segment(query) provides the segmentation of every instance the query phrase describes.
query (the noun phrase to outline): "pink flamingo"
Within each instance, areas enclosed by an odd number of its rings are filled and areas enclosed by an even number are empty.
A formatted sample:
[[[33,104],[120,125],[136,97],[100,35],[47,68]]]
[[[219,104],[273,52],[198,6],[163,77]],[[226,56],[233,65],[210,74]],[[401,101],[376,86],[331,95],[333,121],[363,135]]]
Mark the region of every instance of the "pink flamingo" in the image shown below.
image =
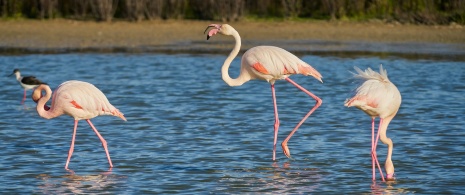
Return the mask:
[[[359,73],[354,76],[364,81],[356,90],[353,97],[345,101],[345,106],[349,107],[353,106],[363,111],[372,118],[372,166],[373,180],[375,180],[375,164],[377,164],[382,180],[385,181],[384,177],[377,158],[376,149],[379,138],[383,143],[388,145],[388,152],[385,164],[386,174],[386,180],[394,180],[394,167],[391,159],[393,147],[393,143],[391,139],[386,136],[387,127],[396,114],[401,104],[401,94],[394,84],[388,79],[387,72],[380,64],[380,73],[378,73],[369,68],[367,70],[363,71],[356,67],[355,70]],[[375,141],[374,133],[375,123],[375,117],[380,117],[377,136]]]
[[[74,149],[74,145],[77,127],[79,120],[85,119],[99,138],[106,153],[110,167],[113,167],[107,147],[107,143],[94,126],[89,120],[100,115],[110,115],[119,117],[125,121],[126,120],[122,113],[110,103],[104,94],[92,84],[85,82],[72,80],[74,81],[67,81],[63,83],[57,88],[53,94],[52,102],[50,108],[45,105],[52,95],[52,92],[49,86],[43,84],[38,86],[33,93],[32,98],[37,104],[37,111],[40,116],[47,119],[51,119],[66,114],[74,118],[74,129],[71,143],[65,168],[68,170],[68,165]],[[42,96],[42,92],[44,89],[46,93],[44,98]]]
[[[26,91],[34,88],[40,85],[41,84],[47,84],[37,79],[36,77],[32,76],[21,76],[19,69],[14,69],[13,73],[10,76],[14,74],[16,77],[16,79],[20,84],[24,90],[24,95],[21,104],[25,104],[24,103],[26,99]]]
[[[275,161],[276,148],[279,123],[278,113],[276,101],[274,84],[276,80],[286,80],[305,93],[316,100],[316,104],[314,106],[303,118],[296,126],[282,143],[281,145],[284,153],[290,159],[290,152],[288,148],[287,143],[291,137],[303,123],[322,103],[321,99],[296,83],[288,77],[294,74],[301,74],[306,76],[311,75],[322,83],[322,77],[320,73],[308,64],[284,49],[272,46],[259,46],[251,48],[242,56],[240,74],[238,77],[234,79],[229,76],[228,70],[232,61],[237,55],[240,50],[241,44],[241,39],[238,32],[231,26],[227,24],[212,24],[207,27],[204,33],[211,27],[213,28],[208,33],[207,40],[212,36],[218,33],[225,35],[233,36],[235,40],[235,45],[229,56],[226,59],[221,69],[222,75],[222,79],[230,86],[239,86],[252,79],[259,79],[267,81],[271,84],[272,97],[274,106],[274,113],[275,117],[274,130],[273,159]]]

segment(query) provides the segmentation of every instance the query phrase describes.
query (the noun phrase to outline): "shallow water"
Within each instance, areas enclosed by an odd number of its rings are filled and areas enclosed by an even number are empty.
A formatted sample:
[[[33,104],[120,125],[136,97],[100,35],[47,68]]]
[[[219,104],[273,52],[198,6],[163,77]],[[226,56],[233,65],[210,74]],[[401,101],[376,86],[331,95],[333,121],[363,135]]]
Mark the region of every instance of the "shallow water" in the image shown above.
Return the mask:
[[[26,194],[101,193],[118,194],[169,193],[184,194],[201,193],[274,193],[307,194],[311,193],[352,194],[463,194],[465,142],[463,129],[465,112],[465,62],[415,59],[363,57],[344,58],[306,55],[301,57],[324,75],[323,84],[310,77],[295,75],[292,79],[323,99],[323,104],[303,125],[288,143],[293,159],[286,158],[278,146],[276,162],[272,162],[273,110],[269,83],[261,81],[251,81],[239,87],[229,87],[221,79],[220,68],[225,55],[101,54],[60,54],[44,55],[0,56],[2,86],[0,90],[0,153],[0,191]],[[105,154],[97,137],[83,120],[79,123],[74,154],[69,165],[71,172],[64,169],[73,127],[73,120],[69,115],[49,120],[38,117],[29,92],[25,108],[20,103],[23,91],[13,77],[6,77],[15,68],[19,68],[25,76],[32,74],[49,84],[54,89],[65,80],[80,80],[92,83],[104,92],[112,104],[125,114],[127,122],[108,115],[91,120],[107,141],[114,167],[109,171]],[[370,151],[371,119],[356,108],[344,108],[343,103],[355,86],[350,72],[354,66],[378,70],[379,64],[383,64],[392,80],[400,90],[403,98],[401,109],[389,126],[388,135],[394,142],[393,162],[395,166],[397,181],[392,182],[372,181]],[[279,144],[301,118],[315,104],[313,100],[285,81],[278,81],[276,87],[281,124],[278,140]],[[377,155],[383,165],[387,153],[386,146],[380,142]],[[237,58],[229,73],[234,77],[238,74],[239,62]]]

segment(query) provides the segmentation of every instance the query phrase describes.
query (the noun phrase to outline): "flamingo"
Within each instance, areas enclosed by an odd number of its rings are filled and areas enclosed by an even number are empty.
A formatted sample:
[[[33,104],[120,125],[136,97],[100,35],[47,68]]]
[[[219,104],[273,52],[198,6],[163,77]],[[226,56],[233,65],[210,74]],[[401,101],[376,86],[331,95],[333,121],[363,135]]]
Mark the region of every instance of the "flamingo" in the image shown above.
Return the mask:
[[[90,120],[95,117],[102,115],[110,115],[118,117],[125,121],[127,120],[122,113],[110,103],[104,94],[97,88],[93,85],[89,83],[81,81],[71,80],[73,81],[67,81],[61,84],[54,92],[52,97],[52,92],[49,86],[44,84],[39,85],[33,92],[32,98],[37,104],[37,111],[40,116],[47,119],[51,119],[66,114],[74,118],[74,130],[67,160],[65,165],[65,169],[68,170],[68,165],[74,149],[74,145],[77,127],[79,120],[85,119],[90,126],[99,138],[105,151],[110,167],[113,167],[107,145],[107,143],[94,126]],[[52,98],[51,108],[45,105],[51,97]],[[45,90],[45,95],[43,98],[42,91]]]
[[[291,156],[287,143],[292,136],[303,123],[322,103],[321,99],[289,78],[290,75],[297,74],[301,74],[306,76],[311,75],[322,83],[322,76],[318,71],[308,64],[289,52],[281,48],[272,46],[261,46],[253,47],[243,54],[241,62],[241,67],[239,76],[233,79],[229,75],[228,70],[232,61],[237,55],[240,50],[241,44],[241,39],[239,33],[231,26],[227,24],[211,24],[206,29],[204,33],[210,28],[214,28],[208,32],[207,39],[218,33],[224,35],[234,36],[235,42],[235,46],[224,62],[221,71],[223,80],[230,86],[239,86],[250,80],[255,79],[265,80],[271,84],[272,100],[273,100],[275,121],[274,125],[273,162],[276,158],[276,149],[278,130],[280,125],[275,94],[275,89],[274,85],[276,80],[285,80],[293,85],[311,97],[316,100],[316,102],[312,109],[306,114],[281,144],[284,153],[289,159]]]
[[[356,90],[354,96],[346,100],[344,106],[349,107],[353,106],[363,111],[372,118],[372,149],[371,153],[372,159],[372,168],[373,180],[375,180],[375,163],[379,170],[382,180],[385,181],[384,177],[377,158],[376,149],[379,138],[383,143],[388,145],[388,151],[385,166],[387,180],[395,180],[394,175],[394,167],[392,160],[393,143],[391,139],[386,136],[387,127],[398,111],[401,104],[401,94],[397,88],[388,78],[386,70],[380,64],[380,73],[374,71],[370,68],[364,71],[356,67],[355,70],[359,73],[354,76],[364,81]],[[380,117],[376,141],[374,136],[375,122],[376,117]]]
[[[26,99],[26,91],[31,89],[35,88],[41,84],[48,84],[39,80],[34,76],[21,76],[19,69],[14,69],[13,73],[10,75],[8,76],[10,76],[14,74],[16,76],[16,80],[18,81],[24,90],[24,95],[21,104],[25,104],[24,103]]]

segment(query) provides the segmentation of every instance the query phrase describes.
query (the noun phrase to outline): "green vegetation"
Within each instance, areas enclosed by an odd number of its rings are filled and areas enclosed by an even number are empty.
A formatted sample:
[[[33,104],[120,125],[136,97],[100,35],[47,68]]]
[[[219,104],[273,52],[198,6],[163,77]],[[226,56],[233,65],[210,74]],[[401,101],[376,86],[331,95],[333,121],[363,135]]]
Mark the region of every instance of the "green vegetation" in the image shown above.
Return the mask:
[[[40,19],[62,18],[80,20],[112,21],[113,19],[135,21],[158,19],[185,19],[226,21],[249,20],[262,20],[266,21],[285,20],[350,20],[361,21],[370,20],[395,21],[403,23],[428,24],[449,24],[453,22],[460,24],[465,24],[465,0],[0,0],[0,17],[5,18],[17,18]]]

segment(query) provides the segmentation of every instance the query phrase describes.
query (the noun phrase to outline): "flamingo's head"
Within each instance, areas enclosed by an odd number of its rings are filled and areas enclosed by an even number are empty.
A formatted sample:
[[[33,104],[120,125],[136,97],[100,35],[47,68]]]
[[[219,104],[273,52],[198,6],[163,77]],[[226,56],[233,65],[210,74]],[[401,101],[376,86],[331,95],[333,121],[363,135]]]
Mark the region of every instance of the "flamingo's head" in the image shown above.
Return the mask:
[[[39,99],[43,97],[42,90],[41,91],[39,87],[37,88],[33,91],[32,96],[31,96],[33,101],[36,103],[40,100]]]
[[[210,24],[203,33],[205,34],[209,28],[214,28],[209,31],[208,32],[207,36],[207,40],[214,35],[218,33],[225,35],[232,35],[235,30],[233,27],[228,24]]]
[[[42,92],[43,92],[43,88],[42,85],[38,85],[40,86],[36,88],[33,92],[32,96],[31,96],[33,101],[36,103],[38,103],[39,100],[44,96]],[[44,109],[47,110],[51,109],[46,105],[44,105]]]

